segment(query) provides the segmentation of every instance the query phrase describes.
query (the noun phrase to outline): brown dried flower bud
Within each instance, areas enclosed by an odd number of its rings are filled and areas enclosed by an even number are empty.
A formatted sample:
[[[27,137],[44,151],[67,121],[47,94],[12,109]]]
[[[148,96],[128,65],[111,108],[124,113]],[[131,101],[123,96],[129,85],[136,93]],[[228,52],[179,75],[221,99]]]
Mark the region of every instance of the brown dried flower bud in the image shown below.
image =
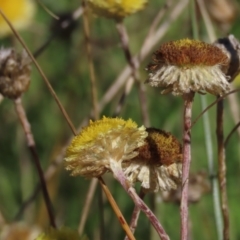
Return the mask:
[[[229,64],[227,66],[227,71],[226,75],[230,77],[229,81],[232,82],[236,76],[240,73],[240,43],[232,34],[227,37],[223,38],[220,38],[215,41],[214,45],[218,47],[225,53],[229,60]]]
[[[200,171],[196,173],[190,173],[189,180],[188,202],[192,204],[195,203],[199,202],[205,194],[209,193],[211,190],[211,185],[210,180],[207,173],[204,171]],[[172,189],[171,191],[167,192],[163,192],[162,195],[163,201],[168,202],[173,202],[179,204],[180,204],[181,200],[181,186],[177,186],[179,187],[176,189]]]
[[[21,94],[27,90],[29,86],[30,82],[31,65],[30,67],[30,65],[31,61],[27,54],[25,50],[23,50],[21,54],[17,54],[15,50],[10,48],[6,49],[2,48],[0,51],[0,93],[5,97],[12,98],[10,99],[15,99],[21,96]]]
[[[155,192],[159,190],[169,190],[177,187],[177,183],[180,182],[181,177],[182,173],[182,148],[180,142],[171,134],[161,130],[153,128],[147,128],[148,135],[145,140],[145,144],[138,149],[139,154],[131,161],[129,163],[123,164],[124,168],[124,172],[129,181],[133,183],[137,181],[141,182],[141,186],[145,192]]]

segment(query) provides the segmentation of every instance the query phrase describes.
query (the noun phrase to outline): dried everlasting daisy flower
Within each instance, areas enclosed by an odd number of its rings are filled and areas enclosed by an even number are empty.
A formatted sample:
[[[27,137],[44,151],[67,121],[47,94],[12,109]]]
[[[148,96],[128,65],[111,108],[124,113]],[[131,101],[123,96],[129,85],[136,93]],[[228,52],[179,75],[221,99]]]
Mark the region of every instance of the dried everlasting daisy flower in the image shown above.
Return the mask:
[[[15,29],[20,30],[25,28],[28,27],[31,22],[32,19],[35,12],[35,1],[31,0],[1,0],[0,3],[0,7],[9,20],[13,25]],[[12,33],[11,29],[10,28],[2,17],[0,15],[0,36],[4,36]]]
[[[66,169],[72,171],[71,175],[81,175],[87,177],[97,177],[103,174],[107,171],[112,171],[113,164],[121,165],[122,161],[128,161],[135,157],[138,153],[136,149],[143,145],[147,134],[144,127],[137,128],[137,124],[131,120],[125,120],[118,118],[111,118],[103,117],[103,119],[94,122],[90,121],[89,125],[83,129],[81,133],[74,138],[67,150],[65,159],[66,163]]]
[[[161,239],[169,239],[169,238],[158,220],[153,213],[136,193],[135,189],[131,185],[124,174],[122,166],[123,161],[126,164],[139,154],[139,148],[145,144],[144,141],[148,134],[143,126],[137,129],[137,124],[131,120],[125,121],[119,118],[109,118],[103,117],[103,119],[93,122],[91,120],[89,126],[85,127],[79,135],[74,138],[67,150],[65,159],[66,163],[66,169],[72,171],[72,176],[81,175],[87,177],[99,177],[107,171],[111,171],[115,177],[132,199],[137,207],[143,211],[149,219],[157,231]]]
[[[177,187],[177,183],[179,183],[181,178],[182,158],[182,148],[180,143],[174,136],[169,133],[153,128],[147,128],[148,136],[145,140],[145,144],[139,148],[139,155],[134,158],[131,162],[124,164],[124,172],[130,182],[140,181],[142,187],[145,192],[155,192],[159,190],[169,190]]]
[[[181,40],[168,42],[161,45],[159,49],[154,54],[153,61],[148,65],[147,69],[150,73],[147,81],[151,86],[164,88],[163,93],[171,92],[175,95],[183,95],[192,92],[208,92],[215,95],[222,95],[230,90],[226,75],[224,73],[228,64],[228,57],[217,47],[211,44],[208,44],[197,40],[183,39]]]
[[[0,93],[4,96],[13,99],[20,97],[22,93],[26,91],[28,88],[30,83],[30,79],[31,67],[30,65],[31,61],[27,54],[25,50],[20,54],[16,53],[14,49],[8,48],[10,49],[6,49],[2,48],[1,50],[0,48]]]
[[[87,2],[91,10],[98,15],[113,19],[118,20],[122,19],[127,16],[133,14],[138,11],[142,9],[143,9],[147,2],[147,0],[130,0],[132,1],[126,0],[87,0]]]

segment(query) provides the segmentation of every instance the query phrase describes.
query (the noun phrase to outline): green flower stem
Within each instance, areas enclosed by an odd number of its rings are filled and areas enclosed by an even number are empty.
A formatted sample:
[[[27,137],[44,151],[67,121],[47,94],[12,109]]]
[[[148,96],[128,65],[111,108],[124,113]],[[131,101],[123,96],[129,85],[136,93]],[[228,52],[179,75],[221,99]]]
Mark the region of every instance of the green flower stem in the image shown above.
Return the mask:
[[[31,154],[38,173],[39,178],[43,194],[44,199],[49,217],[50,222],[52,227],[56,227],[51,201],[49,195],[44,177],[44,174],[41,166],[39,157],[37,152],[35,143],[33,135],[31,131],[31,127],[24,110],[21,100],[21,98],[19,98],[14,101],[15,105],[15,108],[19,118],[24,130],[27,142],[28,147]]]
[[[219,194],[218,179],[214,176],[216,175],[215,170],[213,155],[213,143],[212,143],[210,127],[209,116],[208,112],[207,110],[203,116],[204,132],[205,137],[206,153],[207,151],[208,168],[209,174],[212,185],[213,204],[214,208],[214,214],[218,239],[218,240],[222,240],[222,231],[223,227],[221,214],[220,199]],[[201,100],[202,110],[206,109],[207,105],[206,98],[205,96],[200,96]]]
[[[110,160],[111,169],[112,169],[114,176],[117,179],[124,189],[132,199],[135,204],[140,210],[144,212],[147,217],[150,221],[153,226],[156,230],[161,240],[170,240],[169,236],[167,234],[162,226],[159,221],[154,214],[148,207],[144,202],[138,195],[133,187],[130,185],[123,172],[121,166],[118,162],[114,160]]]
[[[184,123],[183,130],[183,158],[182,179],[182,189],[181,204],[180,208],[181,214],[181,240],[188,240],[188,192],[189,174],[191,159],[191,129],[192,107],[194,95],[194,94],[195,93],[191,92],[190,93],[183,96],[184,100],[184,116],[183,125]]]

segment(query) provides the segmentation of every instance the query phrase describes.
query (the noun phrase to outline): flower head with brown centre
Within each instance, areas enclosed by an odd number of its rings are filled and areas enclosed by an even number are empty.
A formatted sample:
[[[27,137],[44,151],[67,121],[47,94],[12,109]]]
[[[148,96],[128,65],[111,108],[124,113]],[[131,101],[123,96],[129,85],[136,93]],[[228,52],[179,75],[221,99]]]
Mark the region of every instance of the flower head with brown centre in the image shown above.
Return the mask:
[[[147,81],[151,86],[164,88],[163,93],[171,92],[175,95],[183,95],[191,92],[208,92],[215,95],[222,95],[230,90],[229,84],[226,76],[224,72],[229,60],[222,50],[215,46],[198,40],[182,39],[183,40],[173,41],[162,44],[158,50],[154,54],[152,62],[148,65],[147,69],[149,72],[149,77]]]
[[[1,50],[0,48],[0,93],[4,96],[9,98],[14,99],[18,98],[24,92],[28,89],[30,82],[31,67],[30,65],[31,61],[27,54],[25,50],[23,50],[22,54],[20,54],[16,53],[14,49],[8,48],[10,49],[6,49],[2,48]]]
[[[148,136],[144,126],[138,128],[136,123],[131,120],[125,120],[118,118],[111,118],[103,117],[103,119],[94,122],[90,121],[89,125],[83,129],[81,133],[75,137],[70,145],[67,149],[65,161],[66,163],[66,169],[72,171],[71,175],[81,175],[87,177],[99,177],[107,171],[112,171],[112,165],[117,164],[121,166],[122,161],[129,161],[138,155],[138,151],[135,151],[144,144],[144,139]]]
[[[87,2],[91,10],[98,15],[113,19],[118,20],[122,19],[127,16],[133,14],[138,11],[144,8],[147,2],[147,0],[130,0],[132,1],[126,0],[87,0]]]
[[[124,168],[124,172],[126,176],[130,182],[134,182],[139,181],[142,187],[145,192],[155,192],[159,190],[169,190],[176,187],[181,177],[182,159],[182,149],[181,145],[175,137],[169,133],[153,128],[147,128],[148,136],[145,140],[145,144],[138,149],[139,153],[130,163],[123,164]]]

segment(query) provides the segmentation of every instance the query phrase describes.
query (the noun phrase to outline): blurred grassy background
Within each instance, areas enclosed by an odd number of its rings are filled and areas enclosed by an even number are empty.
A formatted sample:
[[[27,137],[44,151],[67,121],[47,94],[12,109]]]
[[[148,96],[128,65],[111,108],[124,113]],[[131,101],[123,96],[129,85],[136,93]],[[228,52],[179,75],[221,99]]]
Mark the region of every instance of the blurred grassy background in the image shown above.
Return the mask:
[[[83,120],[89,117],[92,107],[88,62],[82,19],[80,18],[72,31],[64,36],[56,37],[37,59],[71,118],[75,126],[81,126]],[[8,223],[13,221],[23,201],[29,197],[38,182],[38,177],[31,161],[26,144],[24,133],[16,115],[13,102],[5,98],[0,105],[0,210]],[[42,166],[45,170],[56,158],[72,134],[55,102],[35,68],[33,66],[32,80],[29,90],[23,95],[23,101],[34,135]],[[121,48],[119,38],[113,21],[106,19],[90,16],[91,40],[93,51],[93,56],[97,82],[97,90],[99,102],[103,96],[127,63]],[[48,185],[56,216],[57,225],[64,225],[77,229],[84,205],[86,195],[90,181],[79,177],[73,178],[64,170],[62,162]],[[170,131],[181,140],[182,126],[182,99],[171,95],[160,95],[160,91],[146,86],[148,107],[151,126]],[[235,133],[226,149],[227,161],[227,182],[230,213],[231,239],[240,239],[240,209],[239,205],[240,193],[240,170],[239,137]],[[212,200],[212,194],[203,195],[200,201],[190,207],[190,212],[192,239],[196,240],[209,239],[217,239]],[[150,0],[146,8],[142,11],[127,18],[124,22],[128,30],[130,42],[130,48],[133,54],[138,53],[154,18],[163,7],[166,2],[157,0]],[[35,52],[47,39],[53,31],[50,26],[56,21],[38,5],[36,14],[29,28],[20,32],[31,51]],[[179,239],[180,227],[179,206],[173,203],[165,203],[161,200],[160,193],[156,193],[156,212],[171,239]],[[207,161],[202,118],[192,130],[192,171],[207,170]],[[158,45],[163,42],[187,37],[192,38],[192,28],[189,5],[171,25],[163,38],[159,40]],[[223,37],[229,33],[234,34],[236,38],[240,39],[239,22],[239,1],[229,0],[228,5],[234,4],[234,10],[231,18],[224,20],[226,12],[222,11],[222,22],[213,18],[213,25],[218,37]],[[39,226],[45,230],[48,225],[48,219],[43,201],[40,193],[18,219]],[[103,198],[105,234],[103,239],[124,239],[124,233],[104,196]],[[130,220],[133,204],[129,198],[110,174],[106,174],[105,179],[126,219]],[[99,189],[95,194],[84,232],[91,239],[100,239],[100,232]],[[127,98],[121,117],[126,118],[131,118],[141,125],[142,121],[137,90],[135,86]],[[80,6],[80,0],[66,0],[50,1],[44,0],[43,3],[56,14],[72,12]],[[154,234],[145,216],[141,214],[136,234],[136,239],[158,239]],[[121,88],[114,97],[103,109],[99,115],[111,116],[122,93]],[[226,135],[233,128],[234,124],[228,101],[226,101],[225,130]],[[215,107],[209,110],[211,122],[211,132],[214,143],[215,166],[217,166],[216,154],[215,123]],[[209,41],[200,12],[196,8],[201,40]],[[141,64],[139,73],[142,82],[148,77],[144,69],[150,60],[151,54],[157,47],[156,45],[145,60]],[[15,38],[10,36],[0,40],[1,46],[10,47],[14,45],[21,49]],[[194,105],[193,119],[201,112],[200,96],[196,96]],[[173,0],[168,2],[172,6],[166,9],[166,14],[161,22],[165,22],[171,9],[179,2]],[[216,97],[206,95],[207,102],[211,103]],[[146,197],[146,203],[151,204],[152,199],[150,195]],[[209,0],[207,4],[217,5],[217,1]],[[208,13],[213,17],[213,9]]]

